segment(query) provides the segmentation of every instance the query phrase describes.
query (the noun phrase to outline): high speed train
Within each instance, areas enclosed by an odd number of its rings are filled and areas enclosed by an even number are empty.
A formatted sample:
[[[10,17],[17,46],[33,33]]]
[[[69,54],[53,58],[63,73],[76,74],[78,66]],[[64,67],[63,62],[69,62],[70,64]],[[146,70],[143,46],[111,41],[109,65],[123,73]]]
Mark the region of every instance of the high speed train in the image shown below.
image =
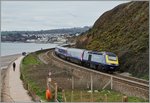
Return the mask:
[[[60,57],[71,62],[72,62],[86,66],[96,70],[108,72],[110,71],[112,72],[117,70],[115,69],[117,69],[119,65],[118,58],[114,53],[108,52],[102,52],[92,51],[84,49],[70,48],[58,46],[55,49],[55,54]]]

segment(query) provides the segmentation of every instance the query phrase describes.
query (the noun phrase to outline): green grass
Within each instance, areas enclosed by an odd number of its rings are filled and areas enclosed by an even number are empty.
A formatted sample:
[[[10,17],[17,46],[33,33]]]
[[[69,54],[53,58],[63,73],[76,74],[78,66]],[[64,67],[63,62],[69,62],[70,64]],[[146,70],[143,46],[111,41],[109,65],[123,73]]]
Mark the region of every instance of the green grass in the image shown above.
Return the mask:
[[[39,60],[37,56],[41,53],[45,52],[50,49],[46,49],[48,50],[44,50],[38,51],[34,53],[32,53],[28,55],[23,59],[21,67],[21,74],[20,78],[26,83],[24,84],[28,84],[29,86],[29,90],[34,92],[34,93],[40,97],[40,99],[44,101],[45,102],[54,102],[54,98],[51,99],[53,100],[47,101],[46,98],[46,86],[43,84],[40,83],[42,82],[38,81],[42,79],[39,77],[41,73],[43,76],[43,73],[46,77],[47,72],[43,70],[46,70],[44,69],[42,70],[41,68],[45,68],[41,66],[45,65]],[[41,70],[43,71],[45,72],[41,72]],[[44,76],[41,77],[44,78]]]
[[[149,80],[149,75],[144,75],[140,77],[142,79]]]
[[[62,92],[58,92],[58,97],[57,95],[58,101],[63,101],[62,96]]]
[[[42,63],[40,60],[38,60],[35,54],[36,53],[33,53],[28,55],[23,59],[22,63],[25,67],[31,65],[38,65]]]
[[[111,90],[99,90],[98,92],[94,92],[93,95],[93,102],[105,102],[105,96],[107,93],[107,99],[108,97],[107,101],[110,102],[122,102],[122,97],[125,95],[118,92]],[[90,93],[85,90],[82,91],[82,101],[81,101],[80,96],[81,91],[77,90],[73,91],[74,98],[73,96],[73,102],[86,102],[90,102],[91,100],[91,93]],[[143,99],[136,97],[132,97],[128,96],[128,102],[148,102]],[[66,91],[65,93],[67,101],[67,102],[71,102],[71,91]]]
[[[39,90],[41,89],[37,86],[36,82],[29,78],[32,78],[28,75],[31,67],[41,65],[39,64],[44,64],[36,57],[38,56],[34,53],[32,53],[28,55],[23,59],[21,69],[21,77],[20,78],[24,80],[26,83],[27,84],[29,85],[30,90],[34,91],[36,94],[36,95],[40,96],[40,97],[43,101],[45,98],[45,90]]]

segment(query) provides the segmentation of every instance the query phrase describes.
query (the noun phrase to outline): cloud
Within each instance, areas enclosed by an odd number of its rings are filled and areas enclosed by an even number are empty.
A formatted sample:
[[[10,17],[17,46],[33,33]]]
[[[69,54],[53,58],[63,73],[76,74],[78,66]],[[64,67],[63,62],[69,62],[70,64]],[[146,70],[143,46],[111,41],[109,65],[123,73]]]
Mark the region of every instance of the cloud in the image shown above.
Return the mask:
[[[51,29],[57,28],[72,27],[89,26],[93,25],[93,24],[99,17],[101,15],[106,11],[111,9],[119,4],[126,2],[129,2],[127,1],[2,1],[2,8],[1,13],[2,15],[1,20],[2,26],[2,30],[32,30]]]

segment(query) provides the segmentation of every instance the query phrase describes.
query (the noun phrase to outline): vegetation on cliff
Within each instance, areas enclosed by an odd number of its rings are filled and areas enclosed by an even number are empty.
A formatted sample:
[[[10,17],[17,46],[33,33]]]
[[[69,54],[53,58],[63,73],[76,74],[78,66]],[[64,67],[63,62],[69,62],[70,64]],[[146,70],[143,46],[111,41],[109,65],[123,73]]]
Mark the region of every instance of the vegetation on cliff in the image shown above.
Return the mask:
[[[94,24],[92,28],[78,37],[77,36],[76,43],[76,47],[80,48],[84,48],[92,50],[103,51],[108,51],[116,53],[119,57],[120,65],[120,71],[124,71],[129,72],[134,76],[146,79],[150,78],[149,77],[149,2],[147,1],[132,1],[134,2],[130,2],[119,5],[111,10],[104,13]]]

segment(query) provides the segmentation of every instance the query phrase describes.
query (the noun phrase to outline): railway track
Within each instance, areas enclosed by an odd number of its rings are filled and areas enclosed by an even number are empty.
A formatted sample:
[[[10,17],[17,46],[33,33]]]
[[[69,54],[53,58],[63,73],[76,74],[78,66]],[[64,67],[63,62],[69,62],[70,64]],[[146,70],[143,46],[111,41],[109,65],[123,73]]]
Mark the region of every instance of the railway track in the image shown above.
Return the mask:
[[[141,79],[129,76],[125,76],[118,73],[113,74],[116,75],[118,77],[123,78],[134,81],[145,84],[145,85],[149,85],[149,81],[148,81]]]
[[[51,51],[52,52],[47,52],[46,54],[49,58],[49,55],[52,55],[52,59],[58,60],[62,63],[66,63],[72,66],[75,66],[80,68],[85,69],[89,71],[98,73],[103,74],[109,76],[113,76],[117,78],[117,79],[121,78],[122,80],[126,79],[124,80],[129,80],[135,82],[137,82],[137,84],[146,85],[144,86],[149,86],[149,81],[148,81],[141,79],[129,76],[120,75],[119,73],[111,74],[104,73],[99,71],[93,70],[92,69],[81,66],[67,61],[62,60],[64,59],[59,58]]]
[[[103,75],[108,77],[113,78],[113,79],[115,82],[116,83],[122,83],[131,87],[132,88],[136,88],[141,90],[139,91],[144,91],[146,94],[146,98],[149,97],[149,83],[148,81],[133,77],[120,75],[119,73],[111,74],[109,74],[101,72],[94,70],[78,65],[64,60],[56,56],[54,52],[52,51],[54,50],[51,50],[47,52],[46,51],[45,56],[48,56],[46,57],[50,59],[48,60],[52,60],[57,61],[62,64],[67,64],[67,65],[75,68],[80,69],[87,71],[89,71],[93,73],[100,74],[98,75]]]

